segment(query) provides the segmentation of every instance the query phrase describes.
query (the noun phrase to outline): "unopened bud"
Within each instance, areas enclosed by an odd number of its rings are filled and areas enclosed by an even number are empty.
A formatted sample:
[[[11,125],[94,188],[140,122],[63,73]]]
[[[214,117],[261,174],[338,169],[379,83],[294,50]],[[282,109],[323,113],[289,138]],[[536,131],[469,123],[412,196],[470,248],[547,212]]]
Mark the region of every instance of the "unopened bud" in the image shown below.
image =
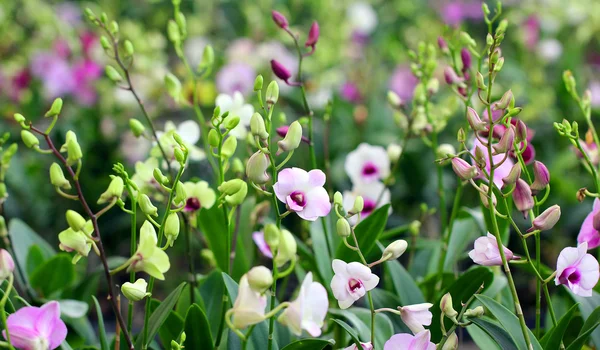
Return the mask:
[[[458,76],[457,74],[452,67],[449,66],[445,68],[444,73],[444,77],[447,84],[452,85],[458,84],[463,82],[464,78]]]
[[[467,48],[463,48],[461,51],[461,59],[463,66],[463,72],[468,70],[471,68],[472,62],[472,57],[470,52]]]
[[[284,65],[274,59],[270,61],[272,70],[276,77],[277,77],[282,80],[288,84],[289,84],[288,80],[292,77],[290,72]]]
[[[245,170],[244,165],[240,159],[236,157],[232,161],[231,170],[236,174],[242,174],[244,171]]]
[[[450,144],[446,143],[439,145],[437,149],[436,150],[436,157],[440,159],[443,159],[455,156],[456,150],[454,146]],[[448,162],[449,161],[445,161],[441,163],[443,164],[447,164]]]
[[[503,110],[509,107],[511,103],[514,103],[514,97],[512,91],[513,90],[507,90],[503,95],[501,99],[496,103],[492,106],[497,110]]]
[[[403,102],[402,100],[396,92],[390,90],[387,94],[387,100],[391,107],[395,108],[396,109],[400,108],[403,104]]]
[[[482,306],[478,306],[473,309],[467,309],[464,314],[464,316],[474,318],[478,317],[483,316],[485,312],[483,307]]]
[[[169,20],[167,27],[167,31],[168,37],[170,41],[177,45],[181,42],[181,35],[179,27],[176,21],[172,20]]]
[[[537,230],[542,231],[549,230],[553,228],[560,218],[561,214],[561,208],[557,205],[553,205],[547,209],[534,219],[532,223],[532,227],[529,231]],[[596,214],[593,218],[593,224],[597,224]]]
[[[268,86],[267,88],[265,97],[268,104],[273,105],[277,103],[279,96],[279,87],[277,82],[275,81],[271,81]]]
[[[527,138],[527,127],[523,121],[517,119],[516,124],[515,141],[519,143],[525,141]]]
[[[63,100],[60,98],[56,98],[53,102],[50,109],[46,112],[45,117],[53,117],[58,116],[61,112],[63,104]]]
[[[392,163],[394,163],[398,161],[400,157],[402,152],[402,148],[399,144],[392,143],[388,145],[387,149],[387,153],[388,157]]]
[[[576,90],[576,82],[570,70],[566,70],[563,74],[563,80],[566,90],[572,95],[577,93]]]
[[[513,200],[518,211],[520,211],[526,218],[529,210],[533,208],[534,204],[534,201],[531,190],[527,183],[522,179],[518,179],[515,185],[515,188],[512,194]]]
[[[271,270],[264,266],[256,266],[248,271],[247,276],[249,285],[252,290],[258,293],[263,293],[269,289],[273,283],[273,279]]]
[[[406,250],[408,246],[408,245],[407,241],[403,240],[396,240],[388,245],[384,250],[382,254],[381,260],[395,260],[401,256]]]
[[[351,210],[351,212],[357,214],[357,213],[361,213],[364,208],[364,200],[362,196],[357,196],[354,201],[353,206]]]
[[[341,193],[342,192],[336,191],[333,197],[333,200],[334,204],[341,205],[343,205],[343,197]]]
[[[285,264],[289,261],[295,258],[297,250],[297,244],[295,239],[291,232],[287,230],[283,229],[280,232],[279,248],[278,246],[277,254],[274,258],[275,263],[279,266],[283,266]]]
[[[487,87],[485,83],[483,75],[479,72],[477,72],[476,75],[476,86],[477,86],[479,90],[487,90]]]
[[[34,134],[27,130],[21,130],[21,137],[24,144],[29,148],[37,148],[39,145],[39,140]]]
[[[129,56],[133,56],[134,52],[134,47],[131,41],[127,40],[125,40],[124,43],[124,47],[125,53]]]
[[[175,198],[174,196],[173,201],[176,205],[180,206],[185,204],[187,200],[187,193],[185,187],[181,181],[177,181],[179,182],[175,185]],[[200,198],[200,202],[202,203],[202,201]]]
[[[227,118],[223,124],[226,129],[231,130],[235,128],[239,123],[240,122],[240,118],[237,116],[232,116],[228,118]]]
[[[440,308],[444,315],[452,319],[456,317],[458,313],[453,307],[453,302],[452,297],[450,293],[446,293],[442,298],[440,302]]]
[[[213,148],[217,148],[219,145],[219,138],[218,133],[216,129],[211,129],[208,134],[208,139],[209,145]]]
[[[548,170],[546,166],[541,162],[535,161],[533,165],[534,182],[531,185],[531,190],[534,195],[547,187],[549,183],[550,179],[550,175]]]
[[[55,187],[61,188],[64,189],[70,189],[71,187],[70,183],[69,182],[65,177],[63,172],[62,169],[59,164],[55,163],[53,163],[50,167],[50,178],[51,184]]]
[[[250,123],[250,129],[253,136],[256,136],[263,140],[267,139],[269,135],[266,130],[264,120],[260,114],[260,113],[256,112],[252,115]]]
[[[232,157],[236,150],[237,146],[237,138],[232,136],[229,136],[225,141],[221,149],[221,157],[225,158],[227,159]]]
[[[177,213],[169,213],[165,222],[164,234],[167,239],[167,244],[172,247],[179,234],[180,230],[180,221]]]
[[[453,169],[457,176],[463,180],[469,180],[479,175],[479,171],[476,166],[472,165],[468,163],[464,160],[458,157],[454,157],[451,161]]]
[[[257,184],[263,184],[270,180],[270,175],[266,172],[270,165],[268,156],[260,151],[258,151],[249,158],[246,168],[246,174],[249,180]]]
[[[440,50],[444,53],[448,53],[449,51],[448,45],[445,39],[441,36],[439,36],[437,40],[437,43]]]
[[[139,137],[143,135],[145,128],[143,124],[138,120],[134,118],[133,118],[129,120],[129,125],[130,129],[134,135],[135,137]]]
[[[170,73],[167,73],[164,78],[164,83],[167,91],[170,96],[177,102],[179,102],[181,95],[182,87],[181,83],[178,78],[174,75]]]
[[[140,193],[138,197],[138,203],[140,208],[145,215],[152,216],[158,216],[158,210],[156,206],[154,206],[148,195],[141,193]]]
[[[305,43],[305,47],[313,47],[313,49],[318,41],[320,33],[320,29],[318,24],[315,20],[310,27],[307,39]]]
[[[503,189],[515,184],[518,179],[520,178],[521,172],[522,171],[520,163],[517,162],[512,166],[510,171],[508,175],[506,177],[502,178],[503,184],[502,189]]]
[[[116,83],[122,81],[123,78],[122,77],[120,73],[112,66],[111,65],[107,65],[105,68],[106,75],[107,75],[109,79]]]
[[[286,17],[278,11],[272,10],[272,18],[276,25],[283,29],[289,28],[288,27],[288,21]]]
[[[489,208],[490,204],[489,199],[487,195],[489,192],[489,187],[485,184],[481,184],[480,187],[482,191],[483,192],[478,192],[480,196],[480,199],[485,208]],[[497,200],[496,196],[492,191],[492,197],[491,195],[493,207],[494,206],[495,207],[497,203]]]
[[[236,193],[240,191],[242,187],[245,183],[243,180],[239,179],[234,179],[227,181],[223,182],[219,187],[218,185],[218,190],[222,193],[226,195],[231,195]]]
[[[454,350],[458,349],[458,345],[459,343],[458,338],[455,332],[453,332],[449,335],[448,335],[447,339],[443,346],[442,346],[441,350]]]
[[[275,224],[269,224],[265,226],[264,231],[264,237],[265,241],[270,248],[273,252],[277,250],[279,245],[280,235],[280,231]]]
[[[298,121],[293,121],[295,122],[291,123],[289,128],[284,139],[277,142],[278,148],[277,154],[281,154],[282,152],[286,152],[294,150],[299,147],[300,143],[302,140],[302,127]]]
[[[225,198],[226,203],[227,203],[231,206],[237,206],[242,204],[246,197],[248,191],[248,187],[246,182],[242,182],[240,190],[235,193],[231,195],[226,195]]]
[[[0,217],[0,238],[3,238],[8,236],[8,232],[5,219],[1,214]]]
[[[473,108],[469,107],[467,109],[467,120],[472,129],[476,132],[483,131],[487,130],[487,123],[486,123],[480,118],[478,114]]]
[[[120,198],[124,190],[124,183],[122,178],[118,176],[113,176],[111,181],[107,189],[100,197],[97,203],[100,204],[108,202],[116,198]]]
[[[259,74],[256,78],[254,83],[253,90],[254,91],[261,91],[263,87],[263,80],[264,82],[263,76]]]
[[[473,47],[473,48],[476,47],[476,43],[474,39],[467,33],[465,32],[461,32],[460,34],[460,38],[461,42],[464,46]]]
[[[341,237],[347,237],[351,235],[351,228],[349,222],[344,218],[339,218],[336,223],[336,230],[337,234]]]
[[[74,232],[82,231],[86,223],[86,221],[80,214],[75,211],[71,210],[67,210],[66,215],[66,220],[72,230],[76,231]]]
[[[515,136],[515,131],[513,126],[511,124],[506,130],[503,134],[498,143],[494,144],[493,148],[497,154],[502,154],[507,152],[513,149]]]
[[[147,283],[144,279],[140,278],[134,283],[126,282],[121,286],[121,291],[126,298],[130,301],[134,302],[139,301],[150,295],[150,293],[147,293]]]

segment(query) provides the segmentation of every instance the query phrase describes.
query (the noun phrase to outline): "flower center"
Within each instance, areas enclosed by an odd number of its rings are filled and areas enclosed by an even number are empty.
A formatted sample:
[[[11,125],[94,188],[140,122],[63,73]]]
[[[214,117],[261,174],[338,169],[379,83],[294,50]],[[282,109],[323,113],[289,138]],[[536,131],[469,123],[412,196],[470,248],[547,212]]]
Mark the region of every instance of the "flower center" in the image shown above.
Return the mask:
[[[569,283],[574,284],[578,283],[581,279],[581,274],[577,268],[575,267],[567,267],[562,273],[559,277],[559,280],[561,284],[567,284]]]
[[[201,204],[197,197],[191,197],[187,199],[185,207],[185,211],[196,211],[200,209],[201,208]]]
[[[362,172],[364,176],[372,176],[377,174],[378,173],[378,169],[373,163],[369,162],[367,162],[363,167],[363,168]]]
[[[299,206],[304,207],[306,204],[306,199],[304,193],[299,191],[294,191],[290,196],[293,202]]]
[[[353,278],[351,278],[348,282],[349,291],[354,292],[362,287],[362,283],[360,280]]]
[[[579,270],[576,270],[572,272],[567,278],[570,283],[575,284],[579,282],[581,278],[581,274],[580,274]]]
[[[369,199],[364,199],[364,205],[363,209],[361,213],[364,216],[369,215],[376,207],[376,202]]]

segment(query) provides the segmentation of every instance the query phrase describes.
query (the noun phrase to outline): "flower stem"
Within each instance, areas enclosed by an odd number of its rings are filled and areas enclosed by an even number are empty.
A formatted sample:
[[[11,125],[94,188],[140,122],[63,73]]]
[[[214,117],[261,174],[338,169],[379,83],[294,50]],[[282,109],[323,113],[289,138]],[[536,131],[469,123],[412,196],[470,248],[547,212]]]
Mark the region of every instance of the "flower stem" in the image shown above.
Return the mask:
[[[1,319],[3,327],[6,333],[5,337],[9,345],[9,348],[15,350],[10,341],[10,337],[9,330],[7,326],[5,307],[7,301],[13,286],[14,279],[14,275],[10,274],[8,279],[8,283],[6,289],[4,290],[4,294],[0,302],[0,307]]]
[[[127,184],[127,189],[130,197],[131,203],[131,212],[132,210],[131,219],[131,234],[130,251],[132,257],[135,253],[137,245],[137,219],[136,215],[137,211],[137,200],[134,194],[133,190],[129,184]],[[127,332],[131,332],[133,319],[134,307],[134,302],[129,300],[128,307]],[[130,283],[135,283],[135,272],[131,270],[130,275]]]

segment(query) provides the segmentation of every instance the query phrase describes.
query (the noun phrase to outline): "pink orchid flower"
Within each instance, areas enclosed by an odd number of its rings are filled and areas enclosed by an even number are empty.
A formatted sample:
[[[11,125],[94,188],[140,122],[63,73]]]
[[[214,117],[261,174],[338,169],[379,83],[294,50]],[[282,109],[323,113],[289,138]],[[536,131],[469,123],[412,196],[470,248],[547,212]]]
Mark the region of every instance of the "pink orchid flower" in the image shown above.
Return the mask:
[[[347,309],[356,301],[365,295],[367,291],[374,289],[379,282],[379,277],[371,272],[370,268],[360,263],[356,262],[347,263],[338,259],[334,259],[332,263],[332,267],[335,274],[331,282],[331,288],[334,296],[338,301],[340,309]]]
[[[60,318],[60,304],[54,300],[39,307],[24,307],[9,316],[7,320],[7,326],[10,337],[10,342],[14,347],[25,350],[37,350],[56,349],[65,339],[67,335],[67,328],[64,322]],[[5,339],[7,338],[6,329],[2,333]]]
[[[265,240],[263,231],[257,231],[252,234],[252,238],[262,255],[263,255],[268,258],[272,258],[273,257],[272,252]]]
[[[390,173],[390,161],[386,149],[380,146],[376,146],[365,143],[361,143],[354,151],[350,152],[346,158],[344,167],[353,184],[366,183],[370,183],[386,179]]]
[[[559,255],[557,262],[557,267],[555,281],[556,285],[565,284],[574,294],[585,297],[592,296],[592,291],[600,278],[599,263],[592,255],[587,253],[588,246],[586,242],[582,242],[577,248],[573,247],[564,248]]]
[[[400,350],[398,349],[407,350],[435,350],[436,346],[430,340],[431,335],[429,330],[425,330],[421,332],[413,336],[413,335],[406,333],[397,334],[391,337],[384,345],[384,350]]]
[[[300,336],[304,328],[311,336],[316,337],[321,336],[321,331],[327,311],[329,305],[327,292],[324,286],[317,282],[313,282],[312,274],[310,271],[305,277],[299,291],[297,299],[291,302],[288,308],[279,316],[278,321],[283,324],[288,326],[295,335]]]
[[[594,217],[600,214],[600,199],[595,198],[592,211],[586,216],[583,222],[576,240],[580,244],[586,242],[589,250],[600,246],[600,234],[599,230],[594,227]]]
[[[502,262],[498,246],[498,243],[495,236],[488,232],[487,236],[476,239],[474,245],[474,249],[469,252],[469,256],[473,261],[474,263],[485,266],[498,266],[502,265]],[[507,260],[519,259],[510,250],[503,246],[505,256]]]
[[[315,169],[308,172],[302,169],[296,167],[283,169],[278,175],[278,180],[273,187],[276,195],[279,200],[287,205],[290,211],[296,212],[303,220],[313,221],[330,213],[331,205],[327,192],[323,187],[326,180],[325,174],[320,170]]]
[[[430,303],[422,303],[420,304],[408,305],[400,308],[401,318],[405,325],[415,334],[418,334],[426,329],[422,326],[427,326],[431,325],[432,319],[432,313],[428,310],[434,305]]]
[[[501,188],[503,184],[502,179],[508,175],[514,163],[512,159],[508,158],[499,166],[495,169],[493,183],[499,188]],[[484,156],[486,161],[485,173],[489,174],[491,169],[487,147],[481,143],[478,139],[475,139],[471,153],[475,154],[476,147],[480,147],[483,151]],[[503,153],[501,154],[497,154],[492,156],[492,160],[495,165],[501,162],[505,159],[505,154]],[[482,171],[479,177],[484,178],[486,176],[483,171]]]

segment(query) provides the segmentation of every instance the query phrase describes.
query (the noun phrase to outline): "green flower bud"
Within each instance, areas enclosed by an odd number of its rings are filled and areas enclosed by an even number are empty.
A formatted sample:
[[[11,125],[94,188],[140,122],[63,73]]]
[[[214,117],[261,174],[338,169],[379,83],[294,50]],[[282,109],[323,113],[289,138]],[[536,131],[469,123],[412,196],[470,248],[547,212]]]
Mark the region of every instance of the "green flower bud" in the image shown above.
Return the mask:
[[[458,338],[455,332],[452,332],[448,337],[446,341],[442,347],[441,350],[454,350],[458,349],[458,345],[459,343]]]
[[[236,137],[230,136],[225,141],[221,149],[221,157],[225,158],[227,159],[232,157],[237,147],[237,139]]]
[[[420,232],[421,226],[421,222],[417,220],[415,220],[411,222],[409,226],[409,231],[412,236],[418,236]]]
[[[256,92],[257,91],[261,91],[263,87],[263,76],[259,74],[256,78],[254,84],[254,88],[252,89]]]
[[[493,37],[489,32],[486,37],[486,44],[489,48],[490,47],[494,44],[494,39]]]
[[[464,46],[473,47],[473,48],[476,47],[476,43],[474,39],[467,33],[465,32],[461,32],[460,34],[460,38],[461,42]]]
[[[164,81],[166,89],[168,93],[176,102],[180,102],[182,88],[181,83],[178,78],[174,75],[170,73],[167,73],[164,78]]]
[[[437,149],[436,150],[436,157],[440,159],[449,158],[451,158],[455,156],[456,150],[454,146],[450,144],[446,143],[439,145]],[[440,164],[444,165],[450,163],[450,159],[445,160]]]
[[[104,24],[106,24],[108,22],[108,18],[106,13],[104,12],[102,12],[100,16],[100,21]]]
[[[131,41],[127,40],[124,41],[124,45],[125,53],[129,56],[133,56],[134,52],[134,47]]]
[[[177,213],[172,213],[168,215],[165,224],[164,233],[167,239],[167,244],[172,247],[179,234],[180,230],[180,221]]]
[[[498,36],[504,34],[507,28],[508,22],[508,20],[507,19],[503,19],[499,23],[495,33],[497,37]]]
[[[396,109],[401,107],[403,103],[402,99],[398,96],[398,94],[393,91],[389,90],[387,94],[387,100],[391,107],[396,108]]]
[[[478,306],[473,309],[467,309],[464,314],[464,316],[469,317],[477,318],[478,317],[483,316],[485,312],[483,307],[482,306]]]
[[[479,72],[477,72],[476,75],[476,86],[481,90],[487,90],[487,87],[484,81],[484,79],[483,75]]]
[[[174,147],[174,155],[176,160],[182,165],[184,165],[186,161],[186,157],[184,153],[181,148],[176,147],[175,149]]]
[[[351,210],[351,212],[356,214],[362,212],[362,211],[364,207],[364,200],[362,196],[357,196],[354,201],[353,206]]]
[[[264,237],[265,241],[270,248],[272,252],[274,252],[278,249],[280,241],[280,231],[275,224],[269,224],[265,226],[264,231]]]
[[[224,125],[226,129],[231,130],[235,128],[239,123],[240,122],[240,118],[238,116],[234,116],[229,118],[228,118],[225,120]]]
[[[88,238],[84,232],[80,231],[75,231],[71,228],[67,228],[67,229],[59,233],[58,237],[60,242],[59,247],[62,251],[70,252],[75,251],[77,254],[72,258],[72,263],[75,263],[83,256],[87,257],[91,248],[91,244]]]
[[[200,62],[197,70],[203,73],[207,73],[211,71],[214,64],[214,50],[212,46],[207,44],[204,48],[202,58]]]
[[[184,205],[187,199],[187,192],[184,185],[180,180],[176,185],[175,188],[176,194],[175,192],[174,202],[178,205]]]
[[[91,9],[89,8],[85,8],[84,13],[87,18],[91,21],[95,20],[95,15]]]
[[[138,203],[140,208],[145,215],[154,216],[158,216],[158,211],[157,207],[153,205],[153,204],[149,197],[145,194],[140,193],[138,196]]]
[[[225,196],[225,200],[230,206],[234,206],[241,205],[246,197],[248,190],[247,183],[243,181],[240,190],[235,193],[234,194]]]
[[[108,64],[105,68],[106,75],[107,75],[109,79],[116,83],[121,82],[123,79],[121,75],[113,66],[109,65]]]
[[[570,70],[566,70],[563,74],[563,80],[566,90],[572,95],[576,94],[576,82],[571,71]]]
[[[39,140],[34,134],[27,130],[22,130],[21,133],[21,137],[24,144],[29,148],[37,148],[39,145]]]
[[[177,45],[181,42],[181,36],[179,27],[177,23],[173,20],[169,20],[167,27],[167,31],[168,37],[170,41]]]
[[[0,183],[0,199],[3,199],[8,197],[6,184],[1,182]]]
[[[67,222],[72,230],[76,231],[82,231],[86,223],[86,221],[78,212],[71,210],[67,210],[66,214],[66,218]]]
[[[268,86],[266,92],[266,100],[268,104],[272,105],[277,103],[279,96],[279,87],[276,81],[271,81],[271,82]]]
[[[121,291],[126,298],[130,301],[135,302],[139,301],[143,299],[147,296],[150,296],[151,294],[147,292],[147,283],[143,278],[138,278],[135,283],[125,282],[121,287]]]
[[[264,120],[260,114],[261,113],[255,112],[251,118],[250,125],[251,134],[258,137],[263,140],[267,140],[269,135],[266,130]]]
[[[302,127],[298,121],[294,121],[290,126],[284,139],[278,142],[278,148],[277,155],[281,154],[282,152],[286,152],[294,150],[299,147],[300,143],[302,139]]]
[[[118,199],[122,196],[124,189],[124,183],[122,178],[118,176],[113,176],[111,181],[107,189],[100,197],[97,203],[100,204],[108,202],[116,198]]]
[[[175,15],[175,19],[182,37],[188,36],[187,35],[187,24],[185,16],[182,12],[178,11],[177,11]]]
[[[242,185],[246,183],[242,180],[240,179],[234,179],[227,181],[223,182],[219,187],[218,185],[218,190],[222,193],[226,195],[231,195],[236,193],[241,190],[242,186]]]
[[[135,137],[139,137],[144,134],[145,129],[144,125],[138,120],[134,118],[133,118],[129,120],[129,125],[130,129],[134,135]]]
[[[339,218],[336,223],[336,230],[337,234],[341,237],[347,237],[351,235],[351,228],[349,222],[344,218]]]
[[[333,198],[334,204],[341,205],[343,205],[343,197],[341,193],[342,192],[336,191]]]
[[[22,126],[26,122],[26,118],[21,114],[17,113],[15,113],[13,117],[14,117],[14,120]]]
[[[381,260],[385,260],[386,261],[391,260],[395,260],[401,256],[406,250],[408,246],[408,243],[404,240],[396,240],[388,245],[384,250],[382,254]]]
[[[111,34],[115,35],[118,34],[119,30],[119,27],[117,22],[116,21],[112,21],[109,26],[109,30]]]
[[[111,50],[111,44],[109,40],[106,36],[102,35],[100,38],[100,43],[102,47],[105,51],[107,51]]]
[[[388,145],[387,149],[387,153],[388,157],[392,163],[394,163],[398,161],[402,153],[402,148],[399,144],[392,143]]]
[[[8,232],[5,219],[4,217],[0,215],[0,237],[3,238],[8,236]]]
[[[71,166],[72,165],[76,163],[81,159],[83,155],[81,149],[81,148],[76,138],[71,138],[73,139],[68,140],[66,144],[67,158],[67,165]]]
[[[252,155],[248,161],[246,169],[246,174],[249,180],[257,184],[263,184],[269,181],[270,177],[267,171],[270,165],[268,156],[260,151],[258,151]]]
[[[249,285],[252,290],[258,293],[263,293],[269,289],[273,283],[273,279],[271,270],[264,266],[256,266],[248,271],[247,276]]]
[[[236,174],[240,174],[244,172],[244,166],[242,162],[239,158],[234,158],[232,162],[232,166],[231,167],[232,171]]]
[[[209,145],[213,148],[217,148],[219,144],[219,138],[218,133],[216,129],[211,129],[208,134],[208,139]]]
[[[60,98],[56,98],[53,102],[50,109],[46,112],[45,117],[53,117],[58,116],[61,112],[63,104],[63,100]]]
[[[460,128],[457,133],[457,141],[460,143],[464,143],[466,140],[466,134],[463,128]]]
[[[453,302],[452,297],[450,293],[446,293],[442,298],[440,302],[440,308],[444,314],[446,316],[452,319],[456,317],[458,313],[453,307]]]
[[[153,171],[153,176],[156,181],[160,184],[166,185],[169,183],[169,179],[165,176],[163,174],[159,168],[155,168]]]
[[[294,237],[290,231],[284,229],[280,231],[279,248],[278,246],[277,254],[274,258],[275,263],[279,266],[282,266],[292,259],[294,259],[297,251],[297,245],[296,241]]]

